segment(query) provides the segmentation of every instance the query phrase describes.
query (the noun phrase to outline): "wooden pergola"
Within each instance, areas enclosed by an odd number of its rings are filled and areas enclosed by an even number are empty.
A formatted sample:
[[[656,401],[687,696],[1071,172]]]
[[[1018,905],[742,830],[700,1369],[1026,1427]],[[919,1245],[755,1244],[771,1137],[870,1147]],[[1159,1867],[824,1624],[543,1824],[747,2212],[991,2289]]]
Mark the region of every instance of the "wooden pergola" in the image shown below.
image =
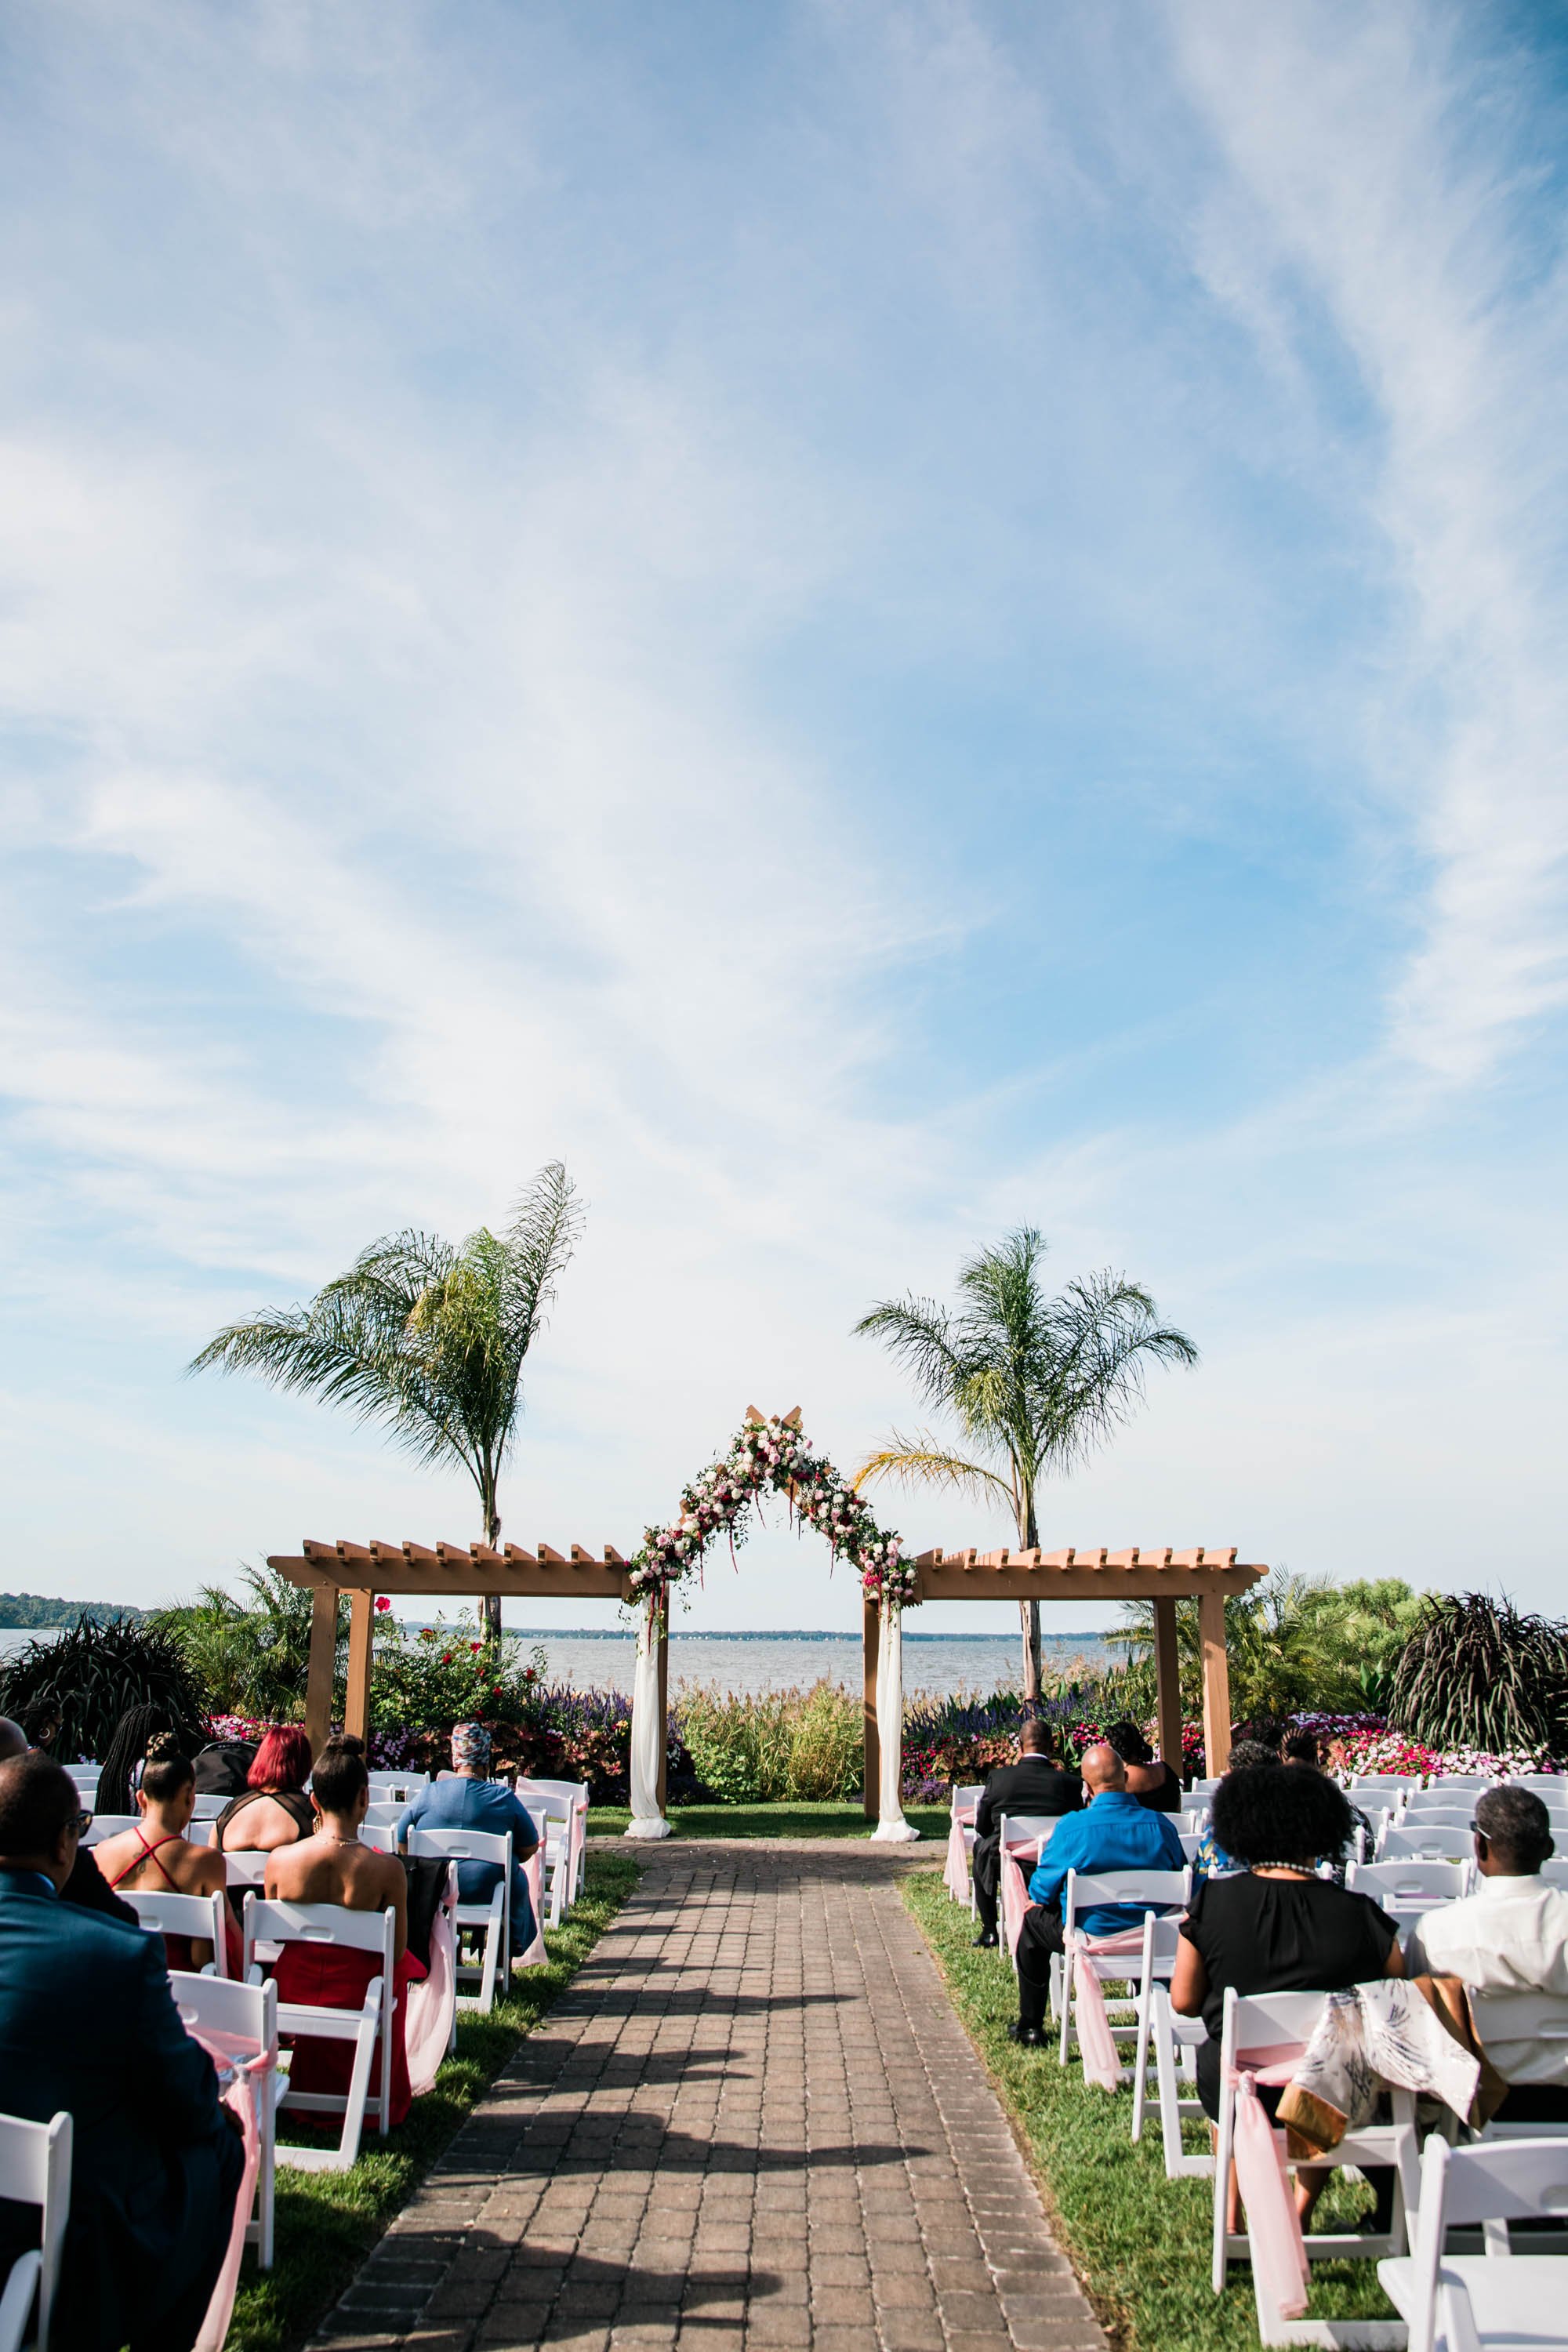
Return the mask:
[[[1159,1752],[1181,1769],[1181,1721],[1176,1607],[1184,1600],[1196,1601],[1200,1631],[1205,1752],[1211,1775],[1226,1769],[1231,1744],[1224,1604],[1226,1594],[1243,1592],[1268,1572],[1263,1565],[1238,1563],[1236,1548],[1104,1549],[928,1551],[917,1557],[920,1601],[1153,1601]],[[270,1556],[268,1564],[290,1582],[315,1594],[304,1726],[316,1750],[325,1742],[331,1725],[339,1599],[349,1599],[350,1618],[345,1729],[367,1737],[375,1595],[416,1596],[437,1606],[497,1592],[503,1597],[634,1601],[627,1560],[612,1546],[596,1554],[574,1542],[567,1551],[452,1545],[305,1541],[300,1555]],[[875,1819],[880,1754],[877,1706],[879,1610],[869,1601],[863,1606],[865,1811]],[[659,1714],[668,1715],[668,1641],[667,1617],[658,1634]],[[661,1740],[660,1806],[667,1794]]]

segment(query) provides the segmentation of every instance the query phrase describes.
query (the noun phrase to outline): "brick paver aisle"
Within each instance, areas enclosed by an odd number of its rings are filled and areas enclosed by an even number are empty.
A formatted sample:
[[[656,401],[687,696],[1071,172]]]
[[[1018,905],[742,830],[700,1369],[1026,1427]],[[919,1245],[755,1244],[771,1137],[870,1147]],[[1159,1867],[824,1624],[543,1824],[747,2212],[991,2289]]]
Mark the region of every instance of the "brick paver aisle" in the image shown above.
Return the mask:
[[[822,2352],[1104,2352],[1105,2339],[1053,2239],[1005,2118],[896,1888],[909,1854],[869,1846],[734,1843],[655,1847],[637,1892],[541,2028],[527,2041],[333,2313],[321,2347],[416,2346],[425,2352],[549,2346],[585,2352],[774,2347]]]

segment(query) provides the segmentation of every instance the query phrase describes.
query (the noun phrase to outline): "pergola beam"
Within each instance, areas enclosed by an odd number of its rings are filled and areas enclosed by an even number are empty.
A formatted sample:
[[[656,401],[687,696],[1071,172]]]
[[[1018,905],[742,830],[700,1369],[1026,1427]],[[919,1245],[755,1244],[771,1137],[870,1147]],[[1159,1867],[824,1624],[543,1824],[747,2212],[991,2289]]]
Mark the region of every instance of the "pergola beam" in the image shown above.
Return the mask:
[[[1175,1602],[1191,1598],[1198,1601],[1205,1748],[1210,1774],[1225,1770],[1231,1747],[1224,1604],[1226,1594],[1244,1592],[1268,1572],[1263,1565],[1239,1562],[1236,1548],[1126,1549],[927,1550],[915,1559],[920,1601],[1152,1601],[1160,1752],[1180,1769],[1181,1720]],[[633,1601],[628,1561],[611,1545],[597,1555],[575,1542],[565,1554],[542,1543],[534,1553],[518,1546],[323,1543],[308,1538],[300,1555],[269,1557],[268,1564],[289,1582],[314,1594],[305,1724],[318,1751],[330,1729],[338,1596],[352,1602],[345,1728],[367,1737],[375,1594],[416,1596],[442,1602],[489,1594]],[[863,1616],[865,1804],[873,1815],[880,1749],[876,1706],[877,1610],[868,1604]],[[661,1709],[668,1697],[668,1612],[658,1635]]]

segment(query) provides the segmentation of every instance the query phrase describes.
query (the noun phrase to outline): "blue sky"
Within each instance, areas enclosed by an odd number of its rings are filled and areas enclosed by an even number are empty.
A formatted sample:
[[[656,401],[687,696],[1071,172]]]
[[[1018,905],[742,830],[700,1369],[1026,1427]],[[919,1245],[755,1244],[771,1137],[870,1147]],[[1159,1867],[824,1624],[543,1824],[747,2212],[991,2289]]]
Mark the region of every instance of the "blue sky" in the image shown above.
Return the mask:
[[[847,1463],[910,1410],[896,1372],[849,1328],[876,1297],[946,1289],[963,1255],[1025,1219],[1047,1232],[1058,1272],[1125,1267],[1205,1350],[1043,1514],[1051,1542],[1219,1542],[1305,1570],[1499,1586],[1561,1609],[1564,895],[1563,32],[1555,11],[1394,5],[542,7],[61,5],[0,10],[0,693],[4,693],[5,1511],[12,1587],[152,1601],[311,1536],[468,1537],[468,1497],[321,1409],[180,1372],[218,1323],[309,1293],[379,1231],[492,1223],[541,1161],[563,1157],[591,1206],[585,1239],[536,1361],[503,1509],[509,1536],[629,1547],[755,1401]],[[853,1622],[848,1581],[776,1528],[695,1600],[691,1625]],[[1001,1538],[973,1506],[888,1496],[887,1516],[914,1543]]]

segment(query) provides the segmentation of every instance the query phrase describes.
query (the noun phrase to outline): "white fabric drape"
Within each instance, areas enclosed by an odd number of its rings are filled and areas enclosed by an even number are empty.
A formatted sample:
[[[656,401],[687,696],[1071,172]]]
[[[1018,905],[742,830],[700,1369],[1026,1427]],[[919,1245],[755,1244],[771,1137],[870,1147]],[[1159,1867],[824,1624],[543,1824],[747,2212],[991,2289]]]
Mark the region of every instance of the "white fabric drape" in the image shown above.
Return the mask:
[[[629,1769],[631,1820],[624,1835],[631,1839],[650,1840],[669,1836],[671,1826],[661,1811],[658,1791],[660,1755],[667,1735],[659,1703],[659,1656],[660,1610],[652,1597],[645,1604],[637,1640],[630,1738]]]
[[[901,1843],[918,1840],[921,1832],[904,1819],[901,1810],[902,1719],[901,1612],[884,1602],[880,1611],[878,1655],[877,1709],[879,1753],[879,1823],[872,1834],[874,1842]]]

